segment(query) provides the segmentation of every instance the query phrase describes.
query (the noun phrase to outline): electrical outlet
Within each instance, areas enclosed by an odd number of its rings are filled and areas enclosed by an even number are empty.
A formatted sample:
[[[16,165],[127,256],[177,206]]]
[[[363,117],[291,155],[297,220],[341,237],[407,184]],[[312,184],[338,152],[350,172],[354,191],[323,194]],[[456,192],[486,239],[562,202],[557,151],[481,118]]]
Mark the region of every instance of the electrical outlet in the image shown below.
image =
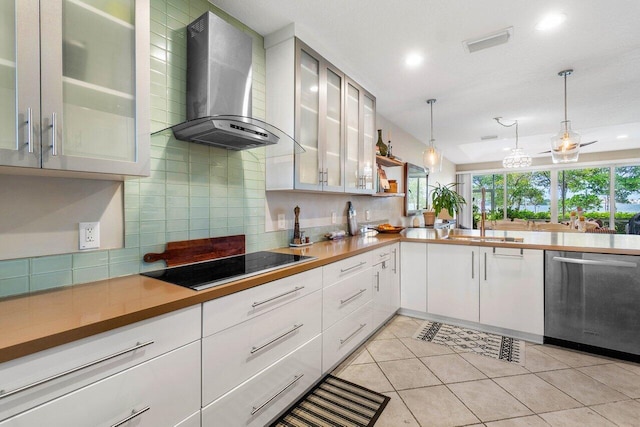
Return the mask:
[[[281,230],[287,229],[286,228],[285,214],[278,214],[278,229]]]
[[[337,222],[337,216],[336,212],[331,212],[331,224],[336,224]]]
[[[90,249],[95,249],[100,247],[100,222],[84,222],[79,224],[79,250]]]
[[[370,211],[369,210],[365,210],[365,221],[370,221],[371,219]]]

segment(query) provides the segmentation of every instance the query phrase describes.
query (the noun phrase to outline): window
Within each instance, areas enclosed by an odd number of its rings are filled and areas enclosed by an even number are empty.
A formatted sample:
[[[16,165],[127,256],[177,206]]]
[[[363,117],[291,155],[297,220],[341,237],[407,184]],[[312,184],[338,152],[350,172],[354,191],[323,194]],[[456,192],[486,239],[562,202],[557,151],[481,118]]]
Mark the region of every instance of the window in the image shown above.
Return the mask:
[[[609,220],[610,192],[610,175],[609,168],[585,168],[581,169],[565,170],[558,172],[558,222],[569,221],[570,213],[580,208],[583,210],[585,217],[592,219]]]
[[[507,174],[507,210],[506,217],[512,219],[517,218],[529,220],[542,219],[550,219],[550,171],[540,171],[538,172],[514,173]]]
[[[628,232],[625,227],[629,223],[629,219],[640,212],[640,166],[615,167],[615,215],[614,219],[615,225],[615,229],[620,233]]]
[[[481,189],[485,187],[486,193],[485,209],[487,214],[487,219],[491,220],[503,218],[504,194],[504,174],[489,174],[487,175],[473,175],[473,182],[472,190],[473,202],[473,228],[477,228],[477,223],[480,217]]]

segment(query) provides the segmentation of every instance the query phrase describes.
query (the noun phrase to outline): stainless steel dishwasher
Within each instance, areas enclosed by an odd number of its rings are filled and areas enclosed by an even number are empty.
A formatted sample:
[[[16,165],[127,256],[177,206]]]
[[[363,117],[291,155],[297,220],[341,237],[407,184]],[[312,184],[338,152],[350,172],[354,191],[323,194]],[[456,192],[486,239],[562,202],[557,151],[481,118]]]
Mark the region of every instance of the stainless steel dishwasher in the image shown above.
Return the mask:
[[[545,251],[545,342],[636,360],[640,354],[640,256],[598,254],[574,252]]]

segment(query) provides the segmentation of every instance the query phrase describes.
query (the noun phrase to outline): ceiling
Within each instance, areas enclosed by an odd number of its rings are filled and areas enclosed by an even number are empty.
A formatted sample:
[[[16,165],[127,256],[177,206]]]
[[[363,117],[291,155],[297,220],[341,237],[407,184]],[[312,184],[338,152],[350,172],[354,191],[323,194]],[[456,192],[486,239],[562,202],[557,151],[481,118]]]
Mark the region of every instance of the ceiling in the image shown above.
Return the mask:
[[[209,0],[263,36],[294,23],[324,48],[313,46],[377,97],[378,112],[425,144],[429,141],[429,105],[424,101],[434,97],[434,135],[436,146],[455,164],[500,161],[514,144],[514,128],[501,128],[492,118],[500,116],[506,121],[517,119],[519,123],[520,146],[532,155],[550,149],[550,137],[559,131],[563,114],[563,81],[558,72],[572,67],[575,72],[567,78],[568,114],[574,130],[582,135],[582,142],[599,140],[581,152],[596,152],[640,148],[640,0],[482,0],[405,0],[393,2],[386,0]],[[513,33],[509,43],[468,54],[462,42],[495,32],[513,26]],[[551,12],[565,13],[566,21],[554,30],[543,32],[534,29],[537,22]],[[422,64],[412,69],[405,65],[405,56],[415,51],[424,57]],[[481,137],[492,135],[499,138],[482,141]]]

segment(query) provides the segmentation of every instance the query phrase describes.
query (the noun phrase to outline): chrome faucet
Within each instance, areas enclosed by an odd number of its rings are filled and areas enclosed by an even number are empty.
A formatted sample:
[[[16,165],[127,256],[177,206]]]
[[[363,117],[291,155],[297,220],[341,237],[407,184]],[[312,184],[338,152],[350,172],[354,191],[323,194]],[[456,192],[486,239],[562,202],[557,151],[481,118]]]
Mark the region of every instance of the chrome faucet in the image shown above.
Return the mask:
[[[481,203],[480,207],[481,211],[480,234],[481,237],[485,237],[485,227],[486,215],[485,204],[486,190],[483,186],[481,189]]]

